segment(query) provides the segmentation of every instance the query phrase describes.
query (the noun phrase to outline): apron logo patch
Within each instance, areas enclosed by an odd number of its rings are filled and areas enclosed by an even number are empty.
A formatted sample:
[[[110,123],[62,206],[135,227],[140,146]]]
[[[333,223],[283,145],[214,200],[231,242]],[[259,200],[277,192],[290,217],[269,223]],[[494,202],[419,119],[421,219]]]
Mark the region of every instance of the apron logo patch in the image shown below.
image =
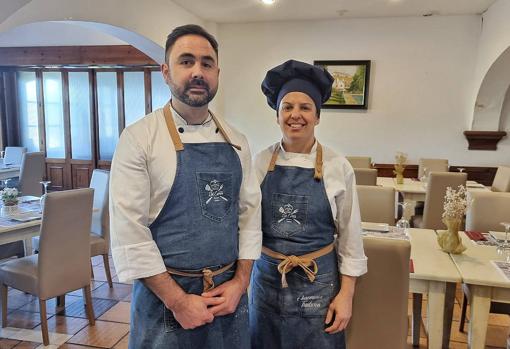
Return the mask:
[[[298,297],[297,296],[297,300],[300,304],[300,308],[320,308],[321,306],[321,302],[323,298],[323,296],[314,295],[312,296],[306,296],[302,295]]]
[[[281,215],[281,219],[278,220],[278,223],[287,222],[294,222],[300,225],[302,224],[297,220],[297,214],[299,211],[298,209],[294,209],[294,207],[290,204],[285,204],[279,208],[279,212]]]
[[[224,197],[223,187],[223,183],[217,180],[211,180],[207,185],[206,183],[205,189],[207,192],[209,197],[206,201],[206,205],[210,203],[211,201],[216,202],[223,200],[223,201],[228,202],[228,199]]]

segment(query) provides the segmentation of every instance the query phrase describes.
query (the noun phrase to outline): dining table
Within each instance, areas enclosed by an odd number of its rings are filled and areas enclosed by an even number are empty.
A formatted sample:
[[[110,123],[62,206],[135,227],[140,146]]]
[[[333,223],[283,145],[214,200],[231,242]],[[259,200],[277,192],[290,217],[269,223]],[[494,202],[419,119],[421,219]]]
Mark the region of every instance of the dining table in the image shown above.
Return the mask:
[[[495,262],[504,262],[510,270],[510,263],[506,262],[510,259],[510,250],[498,250],[498,246],[485,244],[478,244],[465,233],[461,231],[460,235],[463,243],[467,248],[462,254],[451,254],[452,259],[458,269],[464,283],[469,290],[470,318],[468,330],[468,348],[473,349],[480,349],[485,348],[490,308],[492,301],[506,303],[510,303],[510,279],[505,275],[504,271],[496,266]]]

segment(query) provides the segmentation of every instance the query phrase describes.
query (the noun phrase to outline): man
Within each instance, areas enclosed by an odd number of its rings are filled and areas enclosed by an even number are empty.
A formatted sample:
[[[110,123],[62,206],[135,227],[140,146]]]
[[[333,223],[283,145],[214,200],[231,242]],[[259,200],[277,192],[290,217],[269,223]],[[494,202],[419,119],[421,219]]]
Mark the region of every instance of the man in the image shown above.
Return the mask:
[[[218,46],[216,40],[200,26],[186,25],[174,29],[167,39],[162,73],[171,90],[172,100],[162,109],[158,109],[124,130],[120,138],[111,167],[110,203],[113,257],[120,281],[134,280],[131,309],[130,348],[250,348],[249,339],[246,289],[248,285],[253,260],[259,257],[261,248],[260,211],[260,190],[251,169],[250,151],[245,137],[217,118],[208,109],[208,104],[215,96],[218,86]]]

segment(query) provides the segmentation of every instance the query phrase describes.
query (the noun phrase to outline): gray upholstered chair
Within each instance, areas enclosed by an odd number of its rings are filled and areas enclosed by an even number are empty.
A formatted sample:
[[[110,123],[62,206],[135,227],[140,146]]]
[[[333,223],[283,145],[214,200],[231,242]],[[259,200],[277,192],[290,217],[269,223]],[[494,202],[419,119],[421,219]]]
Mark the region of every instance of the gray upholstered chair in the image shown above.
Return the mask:
[[[40,182],[43,180],[45,169],[45,156],[43,152],[32,152],[23,154],[20,170],[20,174],[18,182],[16,186],[18,188],[22,195],[41,196],[42,194],[42,186]]]
[[[93,326],[95,322],[93,311],[90,284],[90,233],[92,212],[93,190],[88,188],[49,193],[45,198],[42,221],[40,231],[40,245],[38,254],[6,262],[0,266],[0,287],[2,303],[2,327],[7,327],[7,315],[8,287],[12,287],[33,295],[39,298],[41,325],[44,346],[49,344],[48,328],[46,316],[46,300],[57,297],[78,289],[83,289],[89,323]]]
[[[357,185],[357,191],[361,215],[361,219],[363,222],[384,223],[391,225],[395,225],[395,192],[394,188],[386,187],[359,185]]]
[[[424,175],[428,175],[432,172],[448,172],[449,168],[448,159],[431,159],[423,158],[419,160],[418,175],[418,179],[421,179]]]
[[[356,180],[356,184],[363,185],[370,185],[375,186],[377,183],[377,169],[361,168],[354,168],[354,171]]]
[[[109,286],[113,287],[112,277],[110,272],[109,259],[110,234],[109,223],[109,171],[95,169],[93,172],[90,184],[90,188],[94,188],[94,211],[92,215],[92,221],[90,237],[91,253],[91,257],[102,255],[107,279]],[[34,250],[38,251],[39,243],[39,237],[34,237],[32,240],[32,245]]]
[[[466,173],[440,172],[431,172],[429,175],[425,199],[424,210],[423,216],[414,216],[412,221],[414,227],[428,229],[444,229],[446,228],[442,220],[443,206],[447,187],[450,187],[454,189],[461,185],[466,186],[467,175]]]
[[[367,237],[363,239],[365,253],[368,259],[368,273],[358,278],[353,302],[352,317],[346,332],[346,343],[348,349],[365,349],[369,348],[388,349],[402,349],[407,348],[408,317],[409,267],[410,251],[411,247],[409,241]]]
[[[472,201],[466,213],[466,231],[478,231],[482,232],[493,231],[503,231],[504,227],[499,223],[504,222],[510,222],[510,193],[490,192],[470,192],[467,197]],[[467,305],[469,297],[469,290],[463,283],[464,297],[459,327],[459,331],[463,332],[465,322]],[[490,311],[492,313],[506,314],[510,315],[510,304],[497,302],[491,302]]]
[[[346,158],[350,163],[353,168],[371,168],[372,164],[371,157],[353,156],[347,156]]]
[[[26,147],[9,146],[5,148],[5,152],[4,156],[3,163],[6,166],[12,165],[17,166],[15,165],[20,166],[22,161],[23,154],[27,151]]]
[[[495,192],[510,192],[510,167],[500,166],[497,170],[494,180],[492,184],[491,190]]]

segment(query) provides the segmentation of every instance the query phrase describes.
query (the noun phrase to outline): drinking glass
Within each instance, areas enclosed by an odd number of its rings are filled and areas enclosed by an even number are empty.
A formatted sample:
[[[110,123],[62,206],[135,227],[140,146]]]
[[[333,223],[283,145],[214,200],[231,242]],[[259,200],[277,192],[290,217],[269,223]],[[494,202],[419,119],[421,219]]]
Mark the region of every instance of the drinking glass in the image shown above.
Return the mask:
[[[397,221],[396,226],[396,230],[407,235],[410,228],[410,223],[408,219],[407,211],[407,207],[408,209],[410,203],[404,201],[397,204],[402,207],[402,214],[401,218]]]
[[[424,166],[423,173],[422,177],[419,178],[420,181],[426,183],[428,178],[428,169],[425,167]]]
[[[48,185],[51,184],[51,181],[42,181],[40,182],[44,187],[44,192],[42,196],[40,198],[40,202],[41,212],[42,214],[44,204],[44,200],[46,195],[48,192]]]

